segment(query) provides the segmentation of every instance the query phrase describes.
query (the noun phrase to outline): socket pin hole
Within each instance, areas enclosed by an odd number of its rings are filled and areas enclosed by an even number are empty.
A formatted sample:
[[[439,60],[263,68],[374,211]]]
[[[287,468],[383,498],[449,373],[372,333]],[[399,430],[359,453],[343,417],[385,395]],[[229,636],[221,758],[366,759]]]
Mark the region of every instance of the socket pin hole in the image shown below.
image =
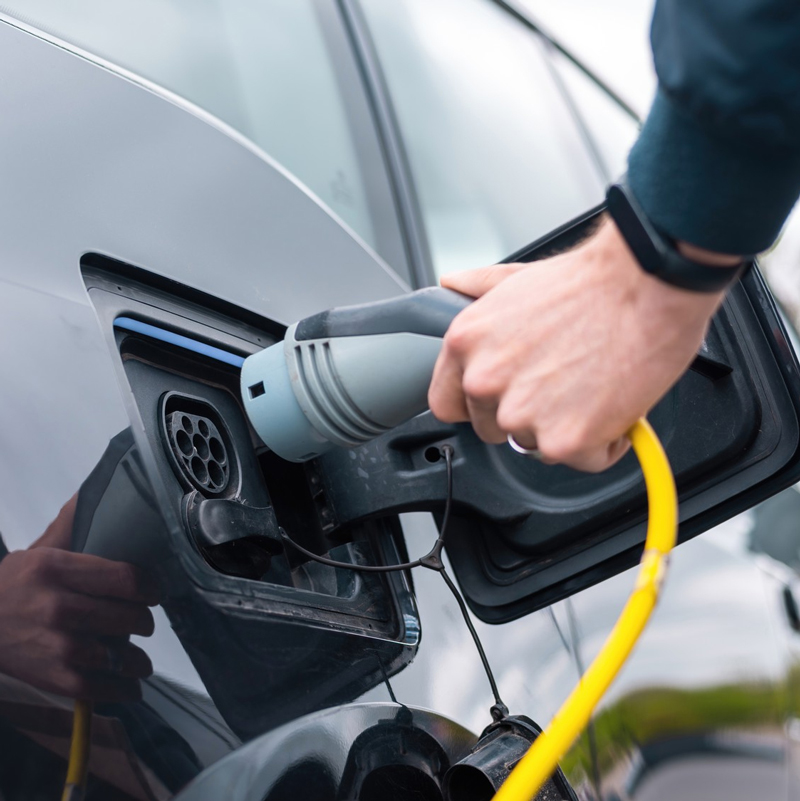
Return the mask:
[[[181,452],[187,457],[191,456],[193,451],[193,446],[189,436],[184,430],[178,429],[175,435],[175,440]]]
[[[435,463],[441,460],[442,456],[441,451],[437,448],[432,446],[427,448],[424,452],[424,458],[430,463]]]
[[[259,382],[249,387],[249,392],[252,399],[259,397],[265,394],[265,388],[263,382]]]
[[[187,398],[179,400],[186,403],[186,408],[172,411],[169,406],[178,399],[169,399],[163,409],[165,417],[167,441],[174,459],[173,467],[183,479],[205,494],[215,495],[224,491],[230,483],[236,464],[229,453],[224,431],[219,429],[213,417],[202,415],[206,410],[206,404]]]
[[[225,475],[221,466],[215,460],[210,460],[207,464],[208,475],[211,481],[214,485],[219,486],[223,484],[225,479]]]
[[[208,471],[205,464],[199,457],[195,456],[191,461],[190,468],[196,480],[203,485],[207,484],[209,476]]]
[[[209,456],[209,448],[208,443],[200,434],[196,434],[192,440],[194,447],[201,459],[206,460]]]
[[[226,455],[224,446],[217,437],[212,437],[209,442],[211,456],[218,462],[223,465],[226,461]]]

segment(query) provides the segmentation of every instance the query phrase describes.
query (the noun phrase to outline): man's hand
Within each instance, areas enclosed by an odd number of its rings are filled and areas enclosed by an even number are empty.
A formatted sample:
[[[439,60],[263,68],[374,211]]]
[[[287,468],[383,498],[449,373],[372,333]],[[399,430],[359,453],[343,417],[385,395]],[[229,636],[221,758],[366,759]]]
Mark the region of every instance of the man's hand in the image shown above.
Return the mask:
[[[489,443],[503,443],[510,432],[522,447],[538,448],[547,463],[563,463],[582,470],[599,472],[617,461],[629,447],[625,434],[637,419],[647,413],[689,366],[724,295],[694,293],[674,288],[642,271],[612,221],[607,221],[591,239],[568,253],[530,264],[501,265],[445,276],[442,285],[479,299],[457,316],[447,332],[429,391],[429,405],[436,418],[446,422],[471,421],[479,437]]]
[[[157,603],[157,593],[133,566],[67,550],[74,517],[75,501],[73,497],[37,542],[27,550],[13,552],[0,562],[0,670],[44,690],[71,697],[107,701],[128,701],[141,697],[138,680],[152,674],[152,666],[146,653],[127,641],[131,634],[149,636],[155,627],[149,607]]]

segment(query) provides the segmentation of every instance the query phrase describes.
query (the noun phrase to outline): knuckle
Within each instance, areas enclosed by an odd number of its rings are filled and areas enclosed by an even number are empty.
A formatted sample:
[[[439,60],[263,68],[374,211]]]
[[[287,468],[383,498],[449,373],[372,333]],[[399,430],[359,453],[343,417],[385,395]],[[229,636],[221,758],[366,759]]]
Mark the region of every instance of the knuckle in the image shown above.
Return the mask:
[[[452,323],[446,333],[443,342],[443,349],[447,355],[458,357],[462,356],[470,351],[476,338],[475,330],[468,319],[464,319],[463,311]]]
[[[59,635],[53,640],[52,650],[56,663],[60,665],[68,665],[75,664],[77,655],[77,649],[73,640],[69,637],[65,635]]]
[[[459,422],[461,417],[454,405],[441,398],[439,395],[433,394],[429,396],[429,407],[433,415],[440,421],[446,423],[452,423]]]
[[[532,418],[529,412],[525,413],[521,408],[501,404],[497,412],[497,421],[499,428],[506,432],[515,433],[533,431],[534,427]]]
[[[88,684],[85,677],[78,671],[73,669],[59,671],[58,683],[64,695],[74,698],[88,697],[90,694]]]
[[[104,619],[102,602],[92,598],[78,596],[70,609],[69,620],[69,625],[72,630],[88,633],[97,633],[102,630]]]
[[[63,595],[55,592],[49,592],[40,599],[40,613],[41,619],[45,626],[51,629],[59,630],[64,628],[70,617],[68,606]]]
[[[486,402],[495,401],[502,394],[503,384],[496,372],[487,365],[470,367],[464,374],[462,381],[463,390],[465,395],[472,400],[479,402]]]
[[[572,464],[588,448],[585,436],[581,429],[577,427],[572,427],[563,431],[554,432],[549,435],[542,435],[538,441],[538,446],[544,457],[558,463]]]
[[[55,562],[51,549],[45,548],[38,548],[23,552],[25,559],[25,564],[24,569],[27,574],[27,579],[38,584],[47,584],[54,575],[55,571]]]
[[[129,563],[118,562],[114,562],[115,573],[114,577],[115,585],[120,596],[124,598],[132,599],[138,596],[138,588],[139,584],[137,568]]]

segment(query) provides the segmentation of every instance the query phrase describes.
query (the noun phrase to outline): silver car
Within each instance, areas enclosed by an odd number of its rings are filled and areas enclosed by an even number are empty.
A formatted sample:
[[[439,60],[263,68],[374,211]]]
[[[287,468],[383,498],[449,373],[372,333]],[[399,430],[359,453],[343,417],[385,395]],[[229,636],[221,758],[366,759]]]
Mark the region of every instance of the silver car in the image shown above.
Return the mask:
[[[248,425],[236,389],[240,358],[279,340],[287,324],[322,309],[392,297],[435,282],[444,273],[514,257],[528,261],[577,240],[599,212],[606,183],[621,171],[638,122],[620,98],[515,6],[500,0],[279,0],[194,3],[11,0],[0,5],[0,367],[0,530],[9,555],[0,561],[0,580],[34,548],[74,551],[137,565],[160,589],[153,636],[130,638],[152,660],[153,675],[95,701],[87,799],[488,799],[495,787],[484,770],[457,781],[450,770],[471,755],[497,701],[454,597],[433,570],[371,575],[317,564],[276,545],[265,520],[276,520],[308,549],[356,564],[393,563],[425,553],[437,536],[447,492],[443,443],[453,445],[453,516],[445,553],[496,678],[497,694],[531,737],[546,724],[599,649],[632,586],[647,514],[639,469],[632,455],[601,477],[527,461],[506,447],[483,445],[466,426],[442,425],[428,414],[358,450],[332,452],[303,466],[285,463],[265,448]],[[693,368],[651,415],[672,460],[682,498],[682,531],[662,602],[642,642],[541,798],[624,799],[794,798],[798,792],[798,608],[794,593],[800,503],[800,377],[791,337],[759,273],[753,269],[726,301]],[[27,616],[73,633],[87,622],[59,614],[51,574],[40,570],[25,602],[14,607],[0,585],[0,793],[3,800],[56,798],[64,781],[72,710],[70,695],[16,624]],[[113,650],[130,646],[94,632],[93,643],[110,654],[108,665],[81,666],[103,687],[120,677]]]

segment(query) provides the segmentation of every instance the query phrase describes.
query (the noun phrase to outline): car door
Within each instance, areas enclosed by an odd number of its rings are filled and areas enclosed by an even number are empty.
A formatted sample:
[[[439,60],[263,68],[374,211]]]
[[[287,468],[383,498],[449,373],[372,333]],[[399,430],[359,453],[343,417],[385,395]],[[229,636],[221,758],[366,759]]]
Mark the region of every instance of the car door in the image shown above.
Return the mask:
[[[272,342],[286,322],[331,305],[384,298],[406,291],[410,275],[391,189],[344,28],[332,4],[290,1],[253,11],[241,6],[223,9],[88,4],[65,15],[58,4],[6,5],[0,22],[2,175],[2,269],[3,495],[0,530],[10,552],[28,550],[70,498],[77,497],[76,525],[60,548],[87,548],[97,554],[142,562],[149,553],[164,572],[153,638],[136,638],[155,666],[141,702],[96,706],[90,798],[167,798],[246,738],[291,717],[356,696],[413,657],[420,633],[407,579],[360,582],[295,565],[275,585],[292,586],[299,603],[253,594],[254,583],[240,574],[265,554],[250,541],[238,566],[210,559],[175,519],[177,551],[159,549],[170,537],[160,507],[165,489],[189,482],[151,415],[186,413],[212,455],[202,470],[222,470],[215,501],[247,493],[253,506],[267,502],[263,473],[229,388],[231,372],[195,352],[195,366],[170,362],[170,344],[113,325],[122,314],[244,354]],[[2,681],[2,793],[9,798],[59,795],[69,743],[71,701],[49,691],[36,672],[15,673],[12,665]],[[169,411],[146,406],[173,392]],[[162,348],[161,355],[128,352],[142,344]],[[275,611],[271,635],[263,626],[266,605]],[[402,543],[393,528],[384,544],[390,550]],[[155,463],[147,454],[149,432],[156,437]],[[231,596],[220,590],[219,580],[241,588]],[[284,489],[297,477],[278,475]],[[245,463],[236,450],[245,440]]]
[[[413,176],[434,273],[499,261],[544,230],[536,225],[553,226],[602,199],[602,185],[624,170],[626,152],[636,135],[636,115],[555,41],[502,2],[410,2],[389,4],[364,0],[351,4],[377,54],[383,72],[375,78],[389,96]],[[680,547],[673,557],[670,582],[649,630],[588,731],[565,762],[570,779],[587,797],[664,798],[676,796],[749,798],[769,785],[768,795],[784,796],[789,747],[782,733],[790,710],[784,699],[793,674],[784,636],[783,584],[764,572],[747,539],[753,517],[749,512]],[[468,596],[472,585],[475,623],[494,666],[503,698],[546,722],[595,654],[622,607],[634,579],[629,571],[613,577],[514,621],[502,622],[502,610],[492,604],[510,595],[513,536],[495,549],[490,532],[466,548],[461,537],[450,549],[451,562]],[[417,578],[416,589],[425,626],[446,632],[442,647],[426,644],[412,665],[392,681],[398,697],[443,710],[476,730],[484,722],[492,697],[466,634],[455,626],[448,597],[438,594],[436,578],[426,575]],[[432,523],[414,514],[405,523],[406,538],[422,550]],[[458,684],[437,677],[441,668],[462,678]],[[533,558],[548,562],[554,555],[544,547]],[[793,527],[792,515],[782,517],[783,526]],[[565,506],[579,501],[560,496]],[[572,588],[584,581],[572,575]]]
[[[455,477],[458,493],[475,481],[495,506],[481,509],[457,499],[465,546],[491,530],[507,537],[508,503],[520,501],[519,463],[487,451],[465,430],[441,432],[428,417],[413,423],[405,455],[413,468],[390,496],[366,492],[350,456],[336,455],[295,471],[268,454],[247,427],[233,386],[240,358],[280,338],[284,324],[325,307],[392,296],[432,276],[431,265],[501,257],[589,206],[602,186],[602,170],[557,87],[544,83],[550,102],[528,126],[539,132],[551,117],[559,124],[542,139],[541,153],[553,153],[546,170],[531,177],[564,195],[542,206],[532,229],[524,216],[494,231],[498,210],[474,201],[448,209],[448,199],[462,197],[458,183],[439,195],[434,178],[468,177],[469,149],[442,163],[434,151],[415,164],[410,134],[395,124],[376,74],[357,92],[371,54],[358,18],[329,3],[292,3],[271,4],[260,20],[241,12],[160,25],[156,46],[136,49],[136,30],[151,29],[143,6],[103,26],[80,29],[80,15],[59,16],[56,7],[28,6],[0,26],[4,72],[18,79],[4,83],[3,172],[10,190],[3,196],[4,364],[10,413],[3,419],[5,500],[0,528],[12,549],[28,547],[68,498],[78,491],[81,514],[72,545],[157,569],[165,595],[151,651],[158,677],[146,683],[144,706],[98,710],[96,733],[103,747],[93,767],[96,797],[167,797],[242,741],[311,711],[353,699],[372,686],[403,682],[414,655],[424,652],[436,710],[472,709],[468,724],[477,731],[487,712],[475,712],[482,677],[463,656],[464,632],[451,620],[430,617],[429,649],[420,651],[420,599],[441,610],[443,588],[424,595],[425,578],[374,581],[319,568],[276,552],[269,510],[310,547],[353,562],[396,561],[432,533],[429,510],[442,511],[442,466],[424,453],[446,438],[466,457]],[[15,680],[6,683],[3,725],[7,752],[4,780],[60,783],[69,727],[69,705]],[[542,720],[574,677],[576,644],[564,606],[534,617],[541,658],[535,663],[497,628],[496,646],[507,660],[506,684],[516,682],[525,710]],[[543,597],[518,586],[509,598],[483,603],[469,577],[470,547],[450,555],[469,602],[511,617],[566,594],[564,575],[549,576]],[[309,52],[329,60],[298,75],[264,59],[294,51],[302,35]],[[612,547],[632,560],[641,503]],[[792,360],[758,376],[777,398],[793,367]],[[257,104],[261,92],[294,120],[282,133]],[[506,158],[468,184],[465,196],[476,198],[495,169],[514,172]],[[218,52],[219,33],[231,31],[237,58],[232,66]],[[629,463],[615,480],[636,500],[634,469]],[[792,458],[776,447],[772,472],[792,470]],[[304,163],[298,156],[331,146],[336,157]],[[620,500],[609,492],[601,523],[607,526]],[[740,305],[752,296],[770,305],[756,277]],[[296,103],[310,85],[326,102]],[[542,54],[532,56],[539,77],[551,74]],[[609,574],[605,565],[580,579],[585,584]],[[769,431],[781,447],[792,438],[775,426]],[[433,171],[429,187],[414,177],[428,166]],[[585,550],[583,565],[608,562]],[[564,543],[570,521],[549,540]],[[447,142],[464,123],[455,113]],[[467,735],[459,729],[451,739],[462,748]],[[169,59],[182,40],[184,59]],[[460,239],[464,230],[475,236],[468,248]],[[409,692],[401,702],[426,702]],[[395,517],[405,512],[403,537]],[[535,666],[536,690],[526,676]],[[258,84],[259,74],[278,86]]]

